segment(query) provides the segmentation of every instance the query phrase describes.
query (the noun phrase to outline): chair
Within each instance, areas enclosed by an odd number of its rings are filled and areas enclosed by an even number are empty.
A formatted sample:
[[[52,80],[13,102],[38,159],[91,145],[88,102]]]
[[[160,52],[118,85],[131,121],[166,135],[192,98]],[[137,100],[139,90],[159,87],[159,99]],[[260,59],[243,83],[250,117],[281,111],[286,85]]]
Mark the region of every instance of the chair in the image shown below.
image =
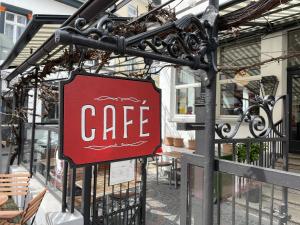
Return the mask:
[[[0,211],[0,225],[24,225],[33,217],[31,224],[33,224],[34,220],[35,220],[35,216],[46,193],[47,191],[47,189],[45,189],[34,198],[29,202],[25,210],[23,211]],[[18,223],[11,223],[7,221],[10,220],[18,216],[21,216],[20,222]]]
[[[164,161],[162,158],[162,156],[157,155],[155,159],[156,171],[156,175],[157,185],[159,182],[158,170],[159,168],[162,169],[164,167],[170,167],[169,182],[170,186],[171,184],[171,182],[173,170],[174,163],[169,161]],[[160,161],[159,159],[160,157]]]
[[[24,196],[24,206],[25,204],[25,199],[28,194],[29,188],[30,175],[29,173],[19,172],[21,173],[7,174],[0,174],[0,195],[13,196]]]

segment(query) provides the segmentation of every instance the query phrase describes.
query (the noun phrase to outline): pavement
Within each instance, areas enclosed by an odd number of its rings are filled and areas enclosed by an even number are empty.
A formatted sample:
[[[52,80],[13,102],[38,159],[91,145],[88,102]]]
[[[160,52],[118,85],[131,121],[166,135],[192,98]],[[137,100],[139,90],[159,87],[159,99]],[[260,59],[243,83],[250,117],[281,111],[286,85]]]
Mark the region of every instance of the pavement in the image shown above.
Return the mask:
[[[147,197],[146,205],[147,203],[146,225],[180,225],[180,189],[175,189],[174,185],[169,186],[167,177],[159,179],[159,184],[156,183],[155,169],[148,170]],[[235,225],[255,225],[259,224],[258,210],[258,206],[249,208],[248,224],[246,221],[246,211],[245,202],[241,204],[246,199],[242,196],[237,203],[241,203],[239,204],[235,204]],[[232,224],[232,198],[228,198],[221,201],[220,212],[220,225],[228,225]],[[195,222],[201,220],[202,216],[202,203],[201,199],[192,198],[192,225],[204,225]],[[278,224],[278,220],[275,215],[271,223],[269,214],[263,212],[261,223],[263,225]],[[217,225],[217,204],[214,205],[214,225]],[[270,204],[267,205],[264,205],[265,209],[267,208],[270,212]],[[288,225],[294,225],[299,224],[289,221]],[[297,211],[300,212],[300,206]]]

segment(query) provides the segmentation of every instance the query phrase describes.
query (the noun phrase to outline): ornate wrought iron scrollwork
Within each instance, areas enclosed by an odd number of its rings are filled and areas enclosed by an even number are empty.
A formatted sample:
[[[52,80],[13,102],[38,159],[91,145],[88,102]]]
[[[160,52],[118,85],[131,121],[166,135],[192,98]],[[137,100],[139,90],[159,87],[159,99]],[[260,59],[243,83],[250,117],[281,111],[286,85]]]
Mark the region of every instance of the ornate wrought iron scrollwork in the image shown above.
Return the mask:
[[[84,19],[78,18],[73,27],[68,26],[61,29],[75,35],[90,39],[97,40],[98,43],[114,45],[113,51],[117,54],[131,54],[130,52],[137,52],[141,57],[156,59],[164,61],[173,62],[180,65],[188,65],[194,69],[208,69],[212,66],[216,69],[216,65],[210,65],[213,61],[208,58],[213,54],[208,54],[217,48],[217,40],[213,39],[212,35],[216,22],[218,14],[216,9],[212,7],[208,7],[202,18],[200,19],[193,15],[188,15],[177,20],[158,27],[147,28],[142,25],[138,30],[141,32],[129,33],[125,33],[120,31],[126,22],[126,18],[105,15],[99,20],[97,25],[88,27]]]
[[[239,115],[237,122],[233,128],[229,123],[223,123],[215,125],[216,132],[219,137],[223,139],[230,139],[235,137],[243,123],[248,123],[249,131],[252,137],[257,138],[263,138],[268,136],[272,132],[279,137],[283,137],[285,135],[279,132],[274,123],[273,116],[273,112],[275,107],[278,102],[285,99],[285,96],[282,96],[276,99],[272,96],[266,96],[264,99],[257,97],[254,103],[250,106],[244,111],[240,108],[236,109],[236,111]],[[260,109],[259,114],[255,114],[251,113],[256,109]]]

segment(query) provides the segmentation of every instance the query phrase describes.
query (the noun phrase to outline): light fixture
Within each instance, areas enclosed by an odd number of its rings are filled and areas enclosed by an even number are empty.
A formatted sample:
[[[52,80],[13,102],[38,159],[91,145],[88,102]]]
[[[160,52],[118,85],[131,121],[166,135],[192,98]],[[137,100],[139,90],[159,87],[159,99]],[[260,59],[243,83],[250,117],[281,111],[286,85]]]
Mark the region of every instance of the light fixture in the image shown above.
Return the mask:
[[[260,83],[261,85],[261,89],[263,97],[264,96],[270,95],[271,96],[275,96],[276,94],[279,83],[277,76],[273,75],[269,75],[271,76],[263,76]]]

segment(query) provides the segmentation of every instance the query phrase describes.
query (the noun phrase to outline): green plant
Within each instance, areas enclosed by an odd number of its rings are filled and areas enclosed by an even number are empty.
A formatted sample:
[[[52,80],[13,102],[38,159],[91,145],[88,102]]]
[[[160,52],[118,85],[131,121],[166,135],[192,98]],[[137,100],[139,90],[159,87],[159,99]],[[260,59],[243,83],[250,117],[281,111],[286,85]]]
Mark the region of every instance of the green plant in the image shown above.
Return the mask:
[[[249,157],[249,161],[250,163],[259,160],[260,148],[260,143],[251,143],[250,146]],[[238,162],[245,162],[247,159],[247,145],[245,144],[238,144],[237,147],[237,156]],[[263,145],[263,150],[265,149]]]

